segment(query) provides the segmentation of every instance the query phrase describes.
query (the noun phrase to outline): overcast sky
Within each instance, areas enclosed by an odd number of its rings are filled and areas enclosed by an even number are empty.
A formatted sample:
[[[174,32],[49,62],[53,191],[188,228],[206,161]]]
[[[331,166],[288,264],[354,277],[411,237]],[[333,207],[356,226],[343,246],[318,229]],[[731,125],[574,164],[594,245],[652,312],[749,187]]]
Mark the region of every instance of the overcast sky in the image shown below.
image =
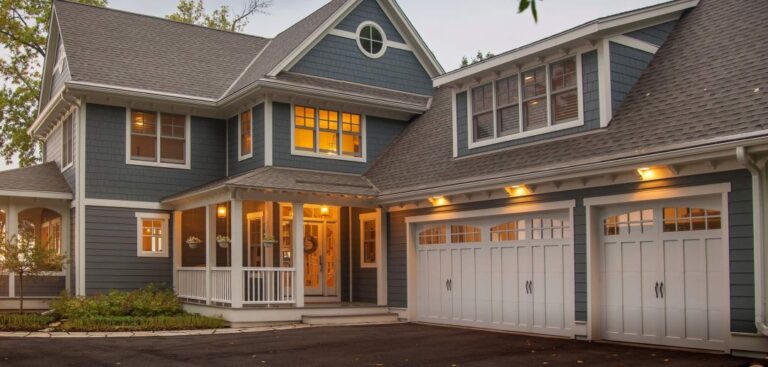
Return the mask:
[[[654,4],[664,2],[664,0],[548,0],[539,2],[539,22],[535,23],[529,13],[518,15],[516,11],[518,0],[398,0],[400,5],[447,71],[458,67],[462,56],[473,56],[478,50],[500,53],[551,35],[599,17]],[[272,37],[323,5],[328,0],[273,0],[273,5],[266,15],[260,14],[253,17],[244,32],[266,37]],[[109,0],[109,7],[162,17],[174,11],[178,0]],[[242,7],[244,0],[203,0],[209,10],[225,3],[238,11]],[[0,170],[6,167],[0,159]]]

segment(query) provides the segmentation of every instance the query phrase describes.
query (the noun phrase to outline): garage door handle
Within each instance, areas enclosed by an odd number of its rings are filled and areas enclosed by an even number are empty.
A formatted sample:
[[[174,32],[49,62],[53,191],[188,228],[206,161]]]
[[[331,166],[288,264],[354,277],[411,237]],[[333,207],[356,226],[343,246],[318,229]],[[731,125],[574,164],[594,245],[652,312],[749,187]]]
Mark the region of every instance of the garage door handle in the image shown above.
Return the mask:
[[[659,298],[659,284],[660,283],[656,282],[655,287],[656,298]]]
[[[662,281],[660,284],[659,291],[660,289],[660,294],[661,298],[664,298],[664,284]]]
[[[533,285],[532,281],[529,281],[530,286],[529,284],[530,293],[532,294],[533,292]]]
[[[529,294],[529,281],[526,281],[525,286],[526,294]]]
[[[446,290],[449,291],[450,291],[449,281],[447,278],[445,283],[446,287]]]

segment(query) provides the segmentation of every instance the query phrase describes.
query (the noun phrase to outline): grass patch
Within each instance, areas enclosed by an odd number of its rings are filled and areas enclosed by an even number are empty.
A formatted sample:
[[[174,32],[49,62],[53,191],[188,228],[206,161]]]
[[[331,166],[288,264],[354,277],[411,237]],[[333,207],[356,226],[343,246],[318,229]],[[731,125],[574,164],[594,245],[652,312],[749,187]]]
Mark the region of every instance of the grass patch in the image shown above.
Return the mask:
[[[56,319],[52,316],[47,316],[30,313],[28,314],[0,314],[0,331],[37,331],[48,327],[48,324]]]
[[[158,316],[144,317],[126,316],[94,317],[65,320],[58,329],[65,331],[96,332],[141,331],[183,330],[204,329],[214,329],[226,327],[225,320],[195,315],[183,314],[172,316]]]

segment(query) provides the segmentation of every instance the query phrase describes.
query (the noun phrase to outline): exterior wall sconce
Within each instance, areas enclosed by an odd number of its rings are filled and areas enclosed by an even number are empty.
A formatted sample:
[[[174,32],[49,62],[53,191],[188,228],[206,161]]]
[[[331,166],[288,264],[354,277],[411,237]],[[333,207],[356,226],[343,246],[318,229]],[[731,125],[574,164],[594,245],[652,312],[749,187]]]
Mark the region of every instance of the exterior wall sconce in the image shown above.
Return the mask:
[[[329,207],[325,206],[321,206],[320,211],[321,216],[325,216],[324,217],[329,215],[330,211],[329,212]]]
[[[637,173],[641,180],[645,181],[647,180],[651,180],[655,178],[658,178],[658,172],[652,168],[650,167],[642,167],[637,169]]]
[[[223,219],[227,217],[227,208],[226,204],[218,204],[217,207],[216,211],[217,215],[217,218]]]

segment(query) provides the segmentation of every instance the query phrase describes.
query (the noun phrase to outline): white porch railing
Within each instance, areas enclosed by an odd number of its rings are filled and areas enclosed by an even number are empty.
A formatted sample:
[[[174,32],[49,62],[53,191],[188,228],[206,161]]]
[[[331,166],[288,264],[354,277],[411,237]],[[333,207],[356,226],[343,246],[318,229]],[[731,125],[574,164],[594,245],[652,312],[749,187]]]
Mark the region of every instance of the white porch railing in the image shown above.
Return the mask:
[[[207,295],[206,292],[206,268],[182,268],[178,270],[178,282],[177,293],[179,297],[200,300],[206,300]]]
[[[211,300],[215,302],[232,302],[232,278],[230,269],[215,268],[211,270]]]
[[[245,268],[243,271],[243,283],[244,287],[243,296],[243,304],[290,304],[295,303],[296,298],[295,291],[295,269],[291,268]]]

